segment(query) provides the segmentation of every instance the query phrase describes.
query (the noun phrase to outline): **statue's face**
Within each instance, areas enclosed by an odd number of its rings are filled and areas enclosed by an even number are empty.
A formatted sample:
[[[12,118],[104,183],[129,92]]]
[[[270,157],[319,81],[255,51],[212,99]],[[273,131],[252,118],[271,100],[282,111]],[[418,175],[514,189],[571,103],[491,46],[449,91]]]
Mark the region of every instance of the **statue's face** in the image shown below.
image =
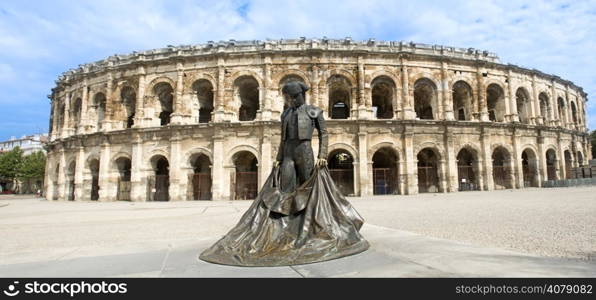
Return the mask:
[[[287,93],[284,93],[284,97],[286,104],[290,107],[298,107],[303,104],[304,104],[304,99],[302,95],[302,94],[291,95]]]

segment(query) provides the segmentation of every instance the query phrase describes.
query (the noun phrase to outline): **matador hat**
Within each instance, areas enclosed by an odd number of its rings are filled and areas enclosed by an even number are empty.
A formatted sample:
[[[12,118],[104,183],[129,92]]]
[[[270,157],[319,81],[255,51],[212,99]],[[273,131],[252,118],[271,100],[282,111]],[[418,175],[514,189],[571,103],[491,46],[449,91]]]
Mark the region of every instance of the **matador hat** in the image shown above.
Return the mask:
[[[282,91],[283,93],[291,95],[303,94],[310,89],[310,88],[303,83],[299,81],[290,81],[283,86]]]

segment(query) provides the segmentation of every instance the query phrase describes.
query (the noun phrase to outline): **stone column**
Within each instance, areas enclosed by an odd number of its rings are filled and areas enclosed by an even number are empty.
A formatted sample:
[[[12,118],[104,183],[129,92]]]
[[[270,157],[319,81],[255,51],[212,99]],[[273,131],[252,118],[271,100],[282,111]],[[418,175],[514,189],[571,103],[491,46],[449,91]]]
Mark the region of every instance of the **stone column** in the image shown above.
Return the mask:
[[[146,201],[146,184],[147,184],[146,180],[145,175],[142,170],[143,168],[144,153],[143,152],[143,144],[142,139],[139,134],[134,133],[132,143],[131,171],[131,201],[137,202]]]
[[[101,141],[99,172],[99,177],[98,181],[99,187],[99,201],[103,202],[107,201],[111,201],[115,198],[112,194],[112,187],[110,183],[110,157],[111,147],[108,138],[104,136],[102,143]]]
[[[57,180],[51,177],[55,173],[49,170],[54,170],[56,169],[51,167],[54,165],[56,160],[55,153],[53,150],[49,150],[46,160],[45,166],[45,170],[48,170],[44,174],[44,189],[43,194],[45,199],[49,201],[53,200],[54,186],[54,181]]]
[[[143,127],[144,115],[144,104],[146,85],[146,80],[144,67],[140,66],[137,72],[139,74],[138,79],[138,84],[136,96],[135,109],[135,114],[133,128]]]
[[[537,156],[539,170],[538,174],[539,174],[538,180],[539,184],[539,187],[542,187],[543,181],[546,181],[548,178],[547,165],[546,154],[544,146],[544,138],[543,136],[539,136],[537,140],[538,148],[538,152]]]
[[[170,201],[182,201],[186,196],[186,186],[181,184],[181,179],[187,179],[186,173],[182,174],[181,169],[183,166],[181,148],[181,138],[179,132],[175,131],[170,139],[170,156],[169,181],[170,179],[169,191]]]
[[[417,117],[413,108],[413,102],[412,91],[410,91],[409,84],[408,68],[406,64],[406,58],[402,57],[400,61],[402,68],[402,92],[403,114],[403,119],[408,120],[413,120]]]
[[[177,77],[176,84],[173,97],[173,103],[174,105],[173,112],[171,115],[171,124],[174,125],[179,124],[183,124],[184,105],[182,99],[183,85],[183,81],[184,69],[182,63],[178,62],[176,65],[177,73]],[[172,186],[170,183],[170,187]]]
[[[50,137],[51,141],[53,141],[59,138],[60,138],[60,133],[58,130],[58,122],[59,118],[57,117],[59,113],[59,108],[58,99],[54,98],[51,103],[52,111],[51,109],[52,115],[51,133]]]
[[[65,152],[64,148],[59,149],[59,158],[60,160],[58,178],[58,190],[59,188],[58,194],[59,200],[66,200],[65,193],[66,195],[66,184],[65,171],[67,167],[66,165]]]
[[[483,153],[478,153],[478,160],[476,163],[476,170],[477,177],[478,187],[480,191],[483,191],[487,189],[487,184],[485,175],[485,160],[481,158],[485,154]]]
[[[569,92],[569,87],[567,84],[565,87],[565,100],[566,114],[566,118],[565,127],[568,129],[575,129],[574,126],[574,121],[573,123],[571,104]]]
[[[272,117],[272,99],[273,93],[270,92],[274,88],[271,83],[271,56],[267,55],[264,59],[263,70],[263,83],[264,85],[261,90],[263,94],[262,98],[263,102],[260,110],[262,111],[261,116],[261,120],[271,121]]]
[[[111,130],[111,121],[112,107],[114,104],[113,80],[113,73],[108,73],[107,78],[107,85],[105,94],[106,100],[104,115],[104,118],[101,123],[101,130],[97,131],[105,132]]]
[[[68,137],[70,134],[70,130],[69,126],[70,120],[70,103],[71,93],[67,92],[65,97],[64,100],[65,104],[64,105],[65,108],[64,111],[61,134],[61,137],[64,138]]]
[[[564,150],[561,143],[561,139],[560,132],[557,132],[557,145],[559,152],[557,155],[557,157],[559,164],[559,169],[558,176],[559,174],[559,179],[566,179],[567,176],[565,166],[565,159]]]
[[[481,160],[484,164],[484,176],[485,180],[484,183],[485,189],[490,191],[495,189],[493,174],[492,164],[493,164],[491,148],[490,143],[490,136],[486,133],[484,128],[483,128],[480,136],[482,152],[483,153],[479,154],[483,156]]]
[[[225,176],[229,175],[224,172],[224,164],[225,156],[227,153],[224,149],[224,139],[223,135],[217,134],[213,136],[213,147],[212,178],[214,179],[212,183],[212,200],[228,200],[230,196],[229,191],[229,186],[225,185],[226,180]]]
[[[521,160],[521,156],[522,150],[520,149],[519,140],[520,133],[514,128],[512,134],[512,151],[510,160],[512,161],[510,165],[512,172],[513,177],[512,180],[515,184],[514,184],[513,188],[520,188],[524,187],[523,177],[523,173]]]
[[[447,73],[447,68],[448,68],[447,64],[444,60],[441,64],[441,80],[442,96],[443,100],[442,102],[444,106],[444,119],[450,121],[455,120],[453,108],[453,103],[452,94],[450,88],[449,79]]]
[[[263,133],[261,141],[261,147],[260,152],[261,156],[259,159],[259,173],[258,190],[263,185],[264,181],[268,176],[272,169],[272,155],[271,134],[271,130],[268,126],[264,125],[263,129]],[[319,152],[314,152],[315,154]],[[316,162],[316,156],[315,159]]]
[[[83,85],[82,97],[81,101],[81,105],[80,122],[77,130],[77,134],[85,134],[88,123],[88,108],[89,90],[87,82],[85,78]]]
[[[551,126],[561,126],[562,122],[562,120],[560,120],[558,104],[558,98],[556,92],[554,79],[551,83],[551,101],[552,107],[551,105],[552,111]]]
[[[365,79],[364,68],[364,57],[360,54],[357,59],[357,67],[358,73],[357,71],[358,89],[358,119],[372,119],[372,108],[370,103],[368,95],[365,90],[365,84],[364,77]]]
[[[76,167],[74,176],[75,192],[75,200],[79,201],[84,200],[84,194],[83,183],[84,179],[83,177],[83,173],[85,166],[85,160],[84,153],[85,155],[84,146],[78,147],[78,152],[76,158]]]
[[[359,159],[358,157],[359,164],[360,196],[367,196],[372,194],[371,191],[368,173],[367,138],[366,127],[362,126],[359,130],[358,135],[358,151]]]
[[[447,163],[445,159],[441,159],[438,161],[439,165],[438,174],[440,179],[439,182],[439,190],[438,192],[442,193],[446,193],[448,188],[448,184],[447,175],[448,177]]]
[[[541,113],[540,108],[539,97],[536,82],[536,76],[534,73],[532,76],[532,102],[531,100],[532,105],[531,107],[532,113],[532,117],[533,123],[531,124],[538,125],[542,125],[543,123],[543,117]]]
[[[217,60],[218,73],[217,80],[217,92],[214,98],[214,107],[215,107],[213,115],[213,122],[222,122],[226,120],[224,101],[225,93],[225,65],[224,58],[220,56]]]
[[[319,98],[319,83],[318,85],[319,79],[319,68],[317,65],[313,65],[312,67],[311,84],[312,98],[310,102],[310,104],[321,107],[320,101]]]
[[[508,70],[508,77],[507,88],[509,97],[505,100],[506,104],[506,109],[508,106],[510,115],[509,120],[509,122],[519,122],[519,116],[517,110],[516,100],[515,93],[513,89],[513,82],[514,78],[511,70]]]
[[[399,193],[400,195],[404,195],[406,194],[407,186],[407,177],[406,166],[406,162],[401,156],[400,158],[402,159],[398,161],[398,173],[399,171],[398,182]]]
[[[403,147],[405,154],[405,161],[404,165],[405,169],[404,175],[406,176],[407,187],[405,193],[409,195],[414,194],[418,194],[417,166],[416,157],[414,153],[413,136],[412,128],[407,128],[407,125],[404,129],[403,140]]]
[[[477,72],[476,76],[477,78],[477,82],[479,113],[479,117],[480,121],[486,122],[489,121],[487,106],[486,91],[484,87],[484,81],[482,73],[482,70],[480,66],[477,67]]]
[[[446,176],[446,188],[445,192],[454,192],[458,191],[458,179],[457,156],[457,152],[455,154],[453,133],[449,132],[446,128],[445,137],[445,141],[444,145],[445,151],[445,165],[446,169],[444,173]]]

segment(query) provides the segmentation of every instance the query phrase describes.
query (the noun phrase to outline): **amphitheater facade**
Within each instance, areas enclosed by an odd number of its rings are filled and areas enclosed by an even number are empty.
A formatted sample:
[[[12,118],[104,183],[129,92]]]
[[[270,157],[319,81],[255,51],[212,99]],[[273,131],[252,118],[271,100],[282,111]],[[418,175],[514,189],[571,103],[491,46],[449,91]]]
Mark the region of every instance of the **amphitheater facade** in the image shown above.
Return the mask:
[[[280,115],[284,108],[281,86],[287,81],[298,80],[310,86],[306,101],[323,108],[329,131],[329,168],[339,188],[347,195],[404,194],[538,187],[546,180],[570,178],[572,168],[586,164],[591,152],[586,123],[586,93],[572,82],[539,71],[501,63],[496,55],[485,51],[400,42],[317,39],[212,42],[195,46],[170,46],[166,48],[115,56],[65,72],[57,81],[51,95],[50,140],[44,193],[49,200],[149,201],[218,200],[252,199],[270,172],[280,143]],[[317,138],[313,136],[313,148],[318,149]]]

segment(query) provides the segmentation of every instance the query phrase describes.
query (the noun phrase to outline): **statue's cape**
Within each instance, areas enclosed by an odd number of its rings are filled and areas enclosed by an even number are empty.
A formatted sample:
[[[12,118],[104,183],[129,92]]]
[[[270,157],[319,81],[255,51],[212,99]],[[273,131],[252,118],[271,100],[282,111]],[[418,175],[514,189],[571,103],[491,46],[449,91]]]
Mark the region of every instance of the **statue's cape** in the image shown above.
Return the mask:
[[[344,197],[334,183],[326,166],[315,168],[310,178],[299,187],[294,193],[284,194],[279,191],[279,167],[274,168],[251,206],[242,217],[236,226],[217,242],[200,255],[200,259],[214,263],[243,266],[277,266],[303,264],[328,260],[358,253],[367,250],[369,245],[359,232],[364,220]]]

